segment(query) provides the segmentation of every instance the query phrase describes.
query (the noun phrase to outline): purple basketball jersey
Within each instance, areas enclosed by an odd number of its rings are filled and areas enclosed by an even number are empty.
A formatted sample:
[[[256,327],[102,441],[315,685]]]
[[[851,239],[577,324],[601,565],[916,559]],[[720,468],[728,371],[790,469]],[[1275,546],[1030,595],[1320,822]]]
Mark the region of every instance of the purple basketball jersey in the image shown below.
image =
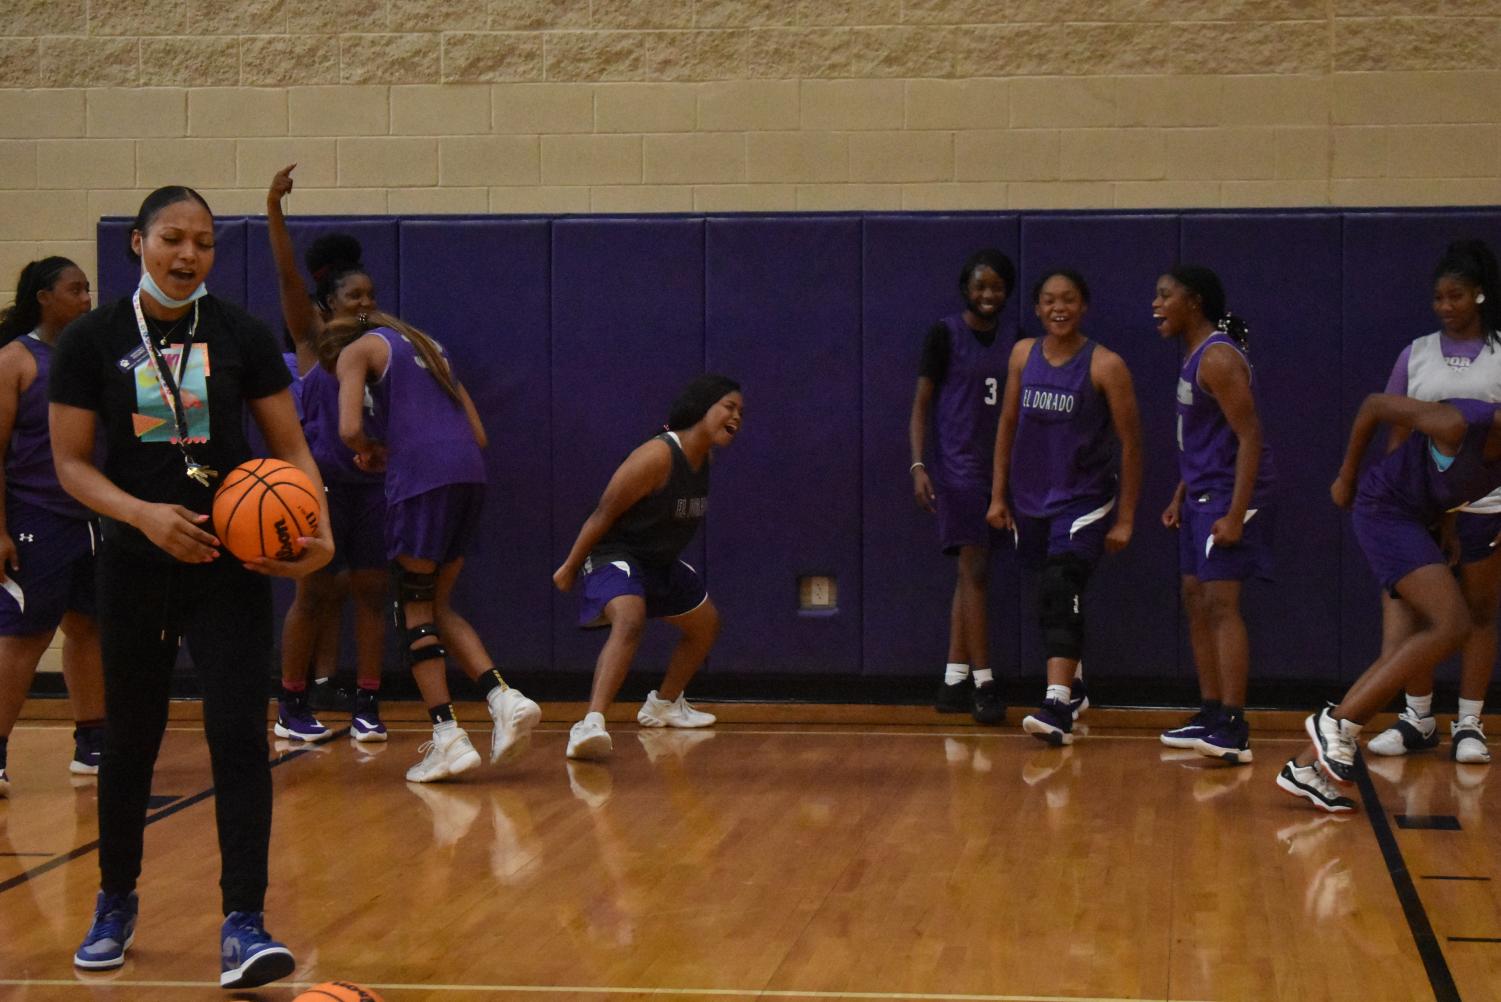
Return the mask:
[[[320,366],[315,366],[302,377],[301,388],[304,433],[311,452],[326,483],[380,484],[385,474],[362,471],[354,463],[354,454],[339,437],[338,422],[338,404],[339,386],[337,377]],[[373,427],[369,409],[371,398],[367,392],[364,413],[365,434],[376,441],[384,437]]]
[[[1485,464],[1482,453],[1496,413],[1501,404],[1467,399],[1451,399],[1442,402],[1460,410],[1469,426],[1457,454],[1441,468],[1428,436],[1411,434],[1392,452],[1372,465],[1361,482],[1355,507],[1396,513],[1428,523],[1445,513],[1484,496],[1501,486],[1501,461]]]
[[[385,339],[391,351],[385,374],[371,387],[377,422],[385,429],[388,460],[385,479],[387,503],[392,505],[440,487],[456,484],[485,484],[487,480],[483,459],[462,406],[445,392],[411,343],[390,328],[377,328],[372,333]]]
[[[1049,363],[1043,353],[1044,338],[1036,339],[1021,375],[1020,412],[1012,454],[1010,481],[1013,507],[1022,515],[1039,518],[1051,517],[1080,500],[1109,497],[1115,493],[1118,476],[1118,452],[1108,404],[1090,380],[1090,365],[1096,343],[1088,340],[1072,358],[1058,367]]]
[[[37,338],[27,335],[16,339],[30,351],[36,363],[36,376],[19,398],[15,420],[5,459],[6,493],[18,499],[57,514],[83,519],[91,517],[90,512],[63,490],[57,478],[51,449],[48,419],[48,386],[53,348]]]
[[[1005,382],[1011,342],[1001,337],[999,329],[991,346],[981,343],[959,313],[943,318],[951,337],[946,375],[938,387],[935,413],[936,461],[932,476],[939,485],[989,488],[992,481],[994,443],[998,420],[998,408]]]
[[[1234,340],[1216,331],[1184,361],[1177,386],[1177,433],[1180,475],[1187,487],[1190,504],[1228,503],[1234,487],[1239,441],[1216,400],[1198,381],[1199,368],[1205,351],[1213,344],[1224,344],[1236,352],[1245,364],[1255,392],[1254,374],[1249,361]],[[1252,497],[1254,505],[1262,503],[1269,497],[1274,481],[1271,448],[1263,438],[1260,461]]]

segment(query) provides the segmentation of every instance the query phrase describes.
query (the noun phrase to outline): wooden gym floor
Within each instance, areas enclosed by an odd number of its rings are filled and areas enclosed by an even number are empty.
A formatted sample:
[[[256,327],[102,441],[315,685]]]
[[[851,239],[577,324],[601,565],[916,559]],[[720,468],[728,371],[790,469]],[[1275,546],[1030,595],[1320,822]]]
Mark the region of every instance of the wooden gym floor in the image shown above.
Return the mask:
[[[1488,768],[1456,766],[1440,753],[1375,763],[1359,789],[1362,811],[1336,819],[1278,791],[1272,779],[1301,741],[1296,714],[1254,717],[1255,764],[1236,769],[1161,747],[1154,733],[1178,714],[1091,710],[1076,746],[1051,750],[1011,726],[992,731],[916,708],[734,706],[712,732],[639,731],[623,704],[608,765],[565,763],[566,726],[581,707],[553,704],[529,756],[505,772],[486,766],[457,783],[417,787],[401,780],[427,733],[414,705],[391,705],[389,745],[360,748],[343,736],[316,748],[276,741],[276,808],[268,925],[299,957],[293,980],[236,997],[288,1001],[309,984],[336,978],[372,985],[389,1000],[871,999],[1032,1000],[1489,1000],[1501,998],[1501,812]],[[123,969],[90,976],[75,972],[69,960],[89,920],[97,878],[94,784],[69,778],[70,732],[57,704],[33,704],[10,742],[11,798],[0,802],[0,997],[10,1001],[224,999],[217,986],[218,864],[206,753],[191,705],[176,713],[158,766],[136,942]],[[489,741],[481,706],[466,703],[460,711],[480,747]]]

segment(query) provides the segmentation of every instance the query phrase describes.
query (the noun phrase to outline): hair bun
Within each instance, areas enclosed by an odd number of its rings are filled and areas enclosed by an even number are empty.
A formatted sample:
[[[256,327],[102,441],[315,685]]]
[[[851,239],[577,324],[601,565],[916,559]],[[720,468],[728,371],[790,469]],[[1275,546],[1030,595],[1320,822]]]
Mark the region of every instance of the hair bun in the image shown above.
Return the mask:
[[[315,281],[320,281],[334,270],[360,267],[362,263],[362,247],[358,239],[347,233],[337,232],[318,237],[309,248],[305,257],[305,265]]]

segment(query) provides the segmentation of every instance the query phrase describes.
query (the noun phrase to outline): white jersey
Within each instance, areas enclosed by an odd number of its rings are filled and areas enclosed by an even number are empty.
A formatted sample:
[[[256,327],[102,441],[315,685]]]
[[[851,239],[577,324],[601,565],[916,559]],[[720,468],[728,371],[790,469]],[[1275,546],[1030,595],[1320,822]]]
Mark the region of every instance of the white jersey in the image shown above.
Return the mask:
[[[1442,352],[1441,332],[1435,332],[1412,341],[1408,362],[1408,396],[1425,401],[1438,401],[1446,399],[1473,399],[1501,404],[1501,348],[1489,343],[1482,347],[1478,356],[1464,365],[1453,364],[1459,359],[1447,359]],[[1486,514],[1501,513],[1501,488],[1485,497],[1462,507],[1462,511]]]

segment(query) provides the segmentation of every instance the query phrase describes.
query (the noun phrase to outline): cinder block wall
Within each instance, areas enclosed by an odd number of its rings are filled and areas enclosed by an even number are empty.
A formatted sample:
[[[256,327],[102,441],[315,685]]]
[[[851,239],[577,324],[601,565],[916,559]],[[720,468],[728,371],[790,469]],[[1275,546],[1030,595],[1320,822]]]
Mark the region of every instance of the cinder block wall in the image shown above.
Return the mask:
[[[43,252],[68,252],[93,269],[95,219],[134,211],[142,192],[167,181],[197,185],[221,212],[259,212],[272,171],[299,162],[292,213],[555,212],[1469,204],[1501,202],[1501,0],[802,0],[6,0],[0,13],[0,292],[11,287],[21,262]]]

